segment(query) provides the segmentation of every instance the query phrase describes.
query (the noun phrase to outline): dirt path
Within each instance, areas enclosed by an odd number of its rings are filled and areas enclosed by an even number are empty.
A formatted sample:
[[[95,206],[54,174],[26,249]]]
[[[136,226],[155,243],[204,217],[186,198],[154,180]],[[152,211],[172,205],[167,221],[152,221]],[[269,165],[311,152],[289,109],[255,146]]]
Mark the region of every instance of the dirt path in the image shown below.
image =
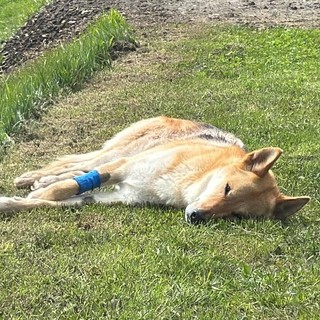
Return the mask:
[[[248,0],[141,0],[69,0],[55,0],[40,12],[31,18],[25,26],[3,45],[2,52],[4,59],[0,68],[4,72],[9,71],[15,66],[38,55],[46,48],[51,46],[62,40],[69,39],[79,32],[98,14],[113,8],[118,9],[133,26],[142,28],[161,23],[183,22],[192,23],[202,21],[225,22],[234,24],[253,25],[261,27],[278,25],[308,27],[318,27],[320,23],[320,2],[312,0],[289,1],[269,0],[256,1]]]
[[[320,2],[304,0],[297,1],[265,0],[260,1],[244,0],[231,0],[227,1],[223,0],[172,0],[162,1],[154,0],[144,1],[121,0],[113,2],[119,7],[131,18],[138,19],[142,17],[148,20],[149,14],[153,19],[164,18],[173,21],[222,21],[237,24],[245,24],[263,26],[285,25],[290,26],[318,27],[320,20]]]

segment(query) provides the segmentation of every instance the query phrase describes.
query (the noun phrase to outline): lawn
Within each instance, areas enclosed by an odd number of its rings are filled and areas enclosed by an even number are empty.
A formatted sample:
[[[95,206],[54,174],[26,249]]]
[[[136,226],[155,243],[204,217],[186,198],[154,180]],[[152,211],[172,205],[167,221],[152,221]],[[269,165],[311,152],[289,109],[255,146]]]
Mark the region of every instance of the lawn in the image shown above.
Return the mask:
[[[43,107],[47,103],[63,93],[81,89],[82,84],[87,80],[98,70],[111,66],[111,60],[110,52],[113,46],[117,42],[127,42],[134,43],[133,32],[124,19],[116,10],[110,10],[110,12],[101,16],[90,24],[82,34],[74,40],[46,52],[41,57],[30,62],[7,75],[0,78],[0,157],[10,141],[9,134],[26,119]]]
[[[66,153],[88,151],[98,147],[107,138],[130,123],[139,119],[162,114],[205,121],[233,132],[243,139],[250,150],[266,146],[280,146],[285,153],[273,168],[282,191],[292,195],[309,195],[313,199],[300,213],[285,223],[270,220],[218,221],[195,227],[184,223],[182,210],[116,205],[107,208],[99,205],[70,210],[54,209],[40,209],[25,213],[0,215],[0,317],[7,319],[298,319],[317,319],[320,311],[320,281],[319,194],[320,78],[320,35],[318,30],[274,29],[259,30],[239,27],[206,25],[189,27],[172,25],[170,36],[147,38],[148,46],[117,61],[112,70],[100,72],[82,91],[61,99],[38,120],[30,121],[13,138],[17,141],[16,145],[2,161],[0,175],[0,192],[7,195],[23,194],[12,187],[12,179],[23,171],[36,168],[50,158]]]
[[[42,6],[49,2],[49,0],[0,0],[0,41],[4,40],[11,36],[15,30],[26,22],[29,17]]]

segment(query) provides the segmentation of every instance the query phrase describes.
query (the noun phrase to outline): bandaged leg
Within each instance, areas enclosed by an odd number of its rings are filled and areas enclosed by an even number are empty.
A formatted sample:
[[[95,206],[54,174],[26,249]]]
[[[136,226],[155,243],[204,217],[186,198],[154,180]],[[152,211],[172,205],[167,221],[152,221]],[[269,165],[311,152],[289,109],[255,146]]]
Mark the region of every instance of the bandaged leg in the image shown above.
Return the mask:
[[[121,159],[112,163],[100,166],[96,169],[89,172],[83,175],[62,181],[57,182],[50,185],[45,188],[38,189],[30,193],[28,196],[29,199],[43,199],[53,201],[57,201],[64,200],[76,195],[98,188],[103,184],[109,185],[116,184],[121,180],[121,170],[118,170],[122,165],[126,163],[127,159]]]

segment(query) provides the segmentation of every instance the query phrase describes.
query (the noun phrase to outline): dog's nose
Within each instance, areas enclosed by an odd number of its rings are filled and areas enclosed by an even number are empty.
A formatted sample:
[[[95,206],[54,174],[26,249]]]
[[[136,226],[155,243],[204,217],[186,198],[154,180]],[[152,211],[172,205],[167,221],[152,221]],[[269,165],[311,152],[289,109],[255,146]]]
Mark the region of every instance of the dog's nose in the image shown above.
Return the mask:
[[[205,218],[203,214],[200,210],[195,210],[189,213],[186,213],[186,218],[187,222],[191,223],[192,224],[197,224],[201,223],[205,221]]]

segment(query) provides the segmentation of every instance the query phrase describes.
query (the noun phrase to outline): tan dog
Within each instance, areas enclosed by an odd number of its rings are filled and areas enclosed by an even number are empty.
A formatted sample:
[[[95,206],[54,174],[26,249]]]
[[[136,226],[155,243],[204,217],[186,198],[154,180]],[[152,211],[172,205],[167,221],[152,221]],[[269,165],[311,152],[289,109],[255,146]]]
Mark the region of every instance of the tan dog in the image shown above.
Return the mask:
[[[186,120],[157,117],[135,123],[106,142],[102,150],[86,154],[66,156],[37,171],[27,172],[15,180],[16,187],[32,187],[33,191],[26,198],[12,197],[0,197],[0,211],[4,212],[25,210],[46,206],[71,206],[94,202],[109,204],[119,202],[128,204],[149,203],[185,208],[185,217],[188,222],[195,223],[214,217],[266,217],[284,219],[298,211],[309,201],[309,197],[288,197],[280,193],[270,169],[282,152],[279,148],[266,148],[247,153],[242,142],[232,134],[220,130],[212,126]],[[116,186],[113,191],[108,192],[79,194],[100,186],[99,184]]]

